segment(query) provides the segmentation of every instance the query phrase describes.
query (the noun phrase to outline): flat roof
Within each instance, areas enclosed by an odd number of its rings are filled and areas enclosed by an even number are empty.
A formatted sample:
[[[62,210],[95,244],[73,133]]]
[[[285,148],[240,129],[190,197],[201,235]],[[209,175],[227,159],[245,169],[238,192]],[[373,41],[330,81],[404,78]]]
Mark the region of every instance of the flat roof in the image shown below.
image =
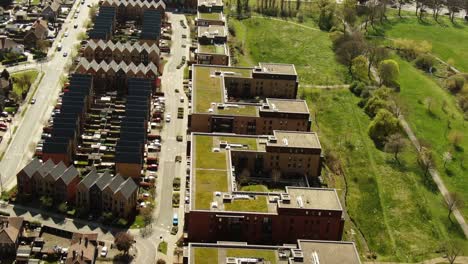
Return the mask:
[[[297,75],[294,64],[271,63],[269,63],[259,62],[259,66],[263,69],[263,71],[267,73],[280,74],[293,75]]]
[[[266,98],[266,102],[270,107],[270,109],[262,109],[262,111],[274,111],[285,112],[292,113],[290,112],[309,114],[309,109],[305,100],[291,99],[282,99],[270,98]]]
[[[198,0],[197,5],[198,3],[198,6],[202,5],[213,6],[223,6],[223,1],[221,0]]]
[[[307,132],[287,131],[275,130],[273,133],[277,140],[276,143],[268,141],[267,146],[280,147],[302,148],[306,148],[321,149],[320,142],[317,133],[313,132]]]
[[[341,204],[338,197],[335,189],[319,188],[314,188],[292,187],[286,187],[287,192],[291,198],[290,203],[286,203],[280,202],[279,205],[280,208],[299,208],[310,209],[333,210],[341,211],[342,209]]]
[[[220,13],[216,12],[212,13],[198,12],[197,17],[199,18],[197,19],[208,20],[215,20],[219,21],[223,20],[223,15],[220,11]]]
[[[193,210],[212,210],[211,206],[214,201],[217,205],[216,211],[237,211],[248,212],[277,213],[277,208],[287,208],[327,210],[342,210],[340,202],[334,189],[330,189],[295,187],[287,187],[284,193],[288,193],[291,198],[289,204],[284,203],[278,199],[272,199],[275,197],[280,198],[280,192],[259,192],[246,194],[241,192],[233,192],[231,178],[232,168],[231,163],[231,151],[242,152],[242,151],[251,152],[266,152],[267,141],[270,136],[266,135],[262,136],[256,135],[239,135],[219,133],[210,134],[208,133],[192,133],[191,139],[192,149],[191,160],[191,178],[192,176],[191,201],[190,208]],[[227,203],[223,202],[222,194],[227,194],[233,195],[232,201]],[[315,135],[315,133],[308,132],[291,132],[297,136],[307,138],[309,133]],[[214,195],[219,192],[220,195]],[[229,144],[229,148],[225,147]],[[299,202],[302,199],[303,203]]]
[[[205,53],[223,55],[227,55],[227,48],[226,44],[211,44],[205,45],[199,44],[198,47],[198,53]]]
[[[304,263],[312,263],[312,253],[315,252],[319,259],[320,263],[333,264],[340,264],[344,263],[351,264],[361,264],[354,242],[334,241],[325,241],[303,240],[299,240],[298,243],[303,252],[311,253],[309,254],[304,254]]]
[[[198,38],[202,37],[204,36],[209,38],[220,37],[226,37],[227,35],[227,31],[225,26],[223,25],[210,25],[206,26],[198,26]]]
[[[298,239],[297,244],[273,245],[251,245],[244,242],[229,242],[207,243],[189,243],[188,252],[189,264],[210,263],[226,264],[227,258],[242,258],[261,259],[268,261],[272,264],[311,264],[316,263],[313,259],[315,256],[322,264],[361,264],[359,255],[353,242],[340,241],[304,240]],[[294,254],[302,254],[303,258],[301,261],[294,261]]]
[[[192,65],[192,76],[193,88],[192,95],[193,113],[206,113],[232,115],[254,116],[258,116],[262,105],[261,103],[240,103],[225,102],[224,80],[224,76],[246,78],[252,78],[253,67],[235,67],[225,66],[203,65]],[[302,113],[309,114],[309,110],[307,104],[304,100],[267,98],[266,103],[270,105],[274,104],[278,111],[292,113]],[[212,45],[198,45],[199,49],[201,47],[209,49],[213,49]],[[218,108],[216,104],[224,104],[224,108]]]

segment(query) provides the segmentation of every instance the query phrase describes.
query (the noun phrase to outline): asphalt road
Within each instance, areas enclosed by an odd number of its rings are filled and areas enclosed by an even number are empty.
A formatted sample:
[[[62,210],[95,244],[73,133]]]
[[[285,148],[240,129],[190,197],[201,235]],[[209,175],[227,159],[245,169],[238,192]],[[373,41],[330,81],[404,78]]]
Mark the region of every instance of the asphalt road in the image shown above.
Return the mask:
[[[71,55],[73,46],[79,43],[78,38],[79,33],[85,31],[83,24],[89,16],[89,8],[85,5],[99,2],[95,0],[88,0],[83,6],[77,1],[64,24],[58,36],[49,52],[50,58],[48,63],[38,64],[38,69],[43,71],[44,75],[35,95],[36,103],[27,109],[23,119],[19,122],[17,130],[10,144],[5,151],[4,157],[0,163],[0,168],[4,189],[8,190],[16,185],[16,173],[32,158],[36,145],[40,138],[41,131],[43,126],[50,116],[51,110],[57,99],[60,88],[60,77],[65,73],[66,65],[71,63]],[[52,53],[59,42],[61,42],[63,47],[61,52]],[[77,19],[73,19],[73,13],[78,8],[82,9]],[[65,31],[69,31],[69,35],[60,40]],[[74,24],[80,25],[77,29],[72,28]],[[68,52],[68,57],[63,56],[63,52]]]

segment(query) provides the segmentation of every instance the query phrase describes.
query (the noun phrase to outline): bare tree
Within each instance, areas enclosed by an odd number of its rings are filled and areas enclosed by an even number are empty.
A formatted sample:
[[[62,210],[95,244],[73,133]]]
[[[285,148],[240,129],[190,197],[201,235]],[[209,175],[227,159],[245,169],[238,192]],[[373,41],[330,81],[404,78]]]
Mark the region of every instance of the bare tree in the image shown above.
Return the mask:
[[[463,9],[463,4],[464,0],[446,0],[446,4],[447,8],[449,11],[449,16],[452,23],[454,22],[455,14],[459,12],[460,12],[461,9]]]
[[[446,164],[451,162],[452,160],[452,154],[448,151],[444,153],[443,154],[444,168],[446,168]]]
[[[431,150],[427,147],[421,147],[421,148],[418,155],[418,163],[421,168],[424,172],[424,175],[426,178],[429,171],[429,169],[433,167],[434,163],[434,158]]]
[[[134,242],[134,238],[130,233],[126,232],[120,232],[116,234],[115,238],[114,243],[119,251],[123,251],[125,255],[128,255],[128,253]]]
[[[178,263],[182,263],[180,261],[180,256],[184,255],[183,254],[183,252],[182,248],[178,247],[177,246],[174,250],[174,255],[178,257],[177,258]]]
[[[445,243],[444,248],[444,253],[446,254],[447,260],[448,260],[450,264],[454,264],[458,256],[462,255],[462,248],[458,242],[452,240],[447,243]]]
[[[463,208],[464,206],[464,202],[461,195],[457,193],[449,193],[446,198],[448,213],[448,217],[451,223],[452,222],[453,223],[451,219],[451,214],[452,214],[454,210]]]
[[[398,158],[398,154],[402,151],[403,151],[407,144],[407,142],[403,136],[399,133],[397,133],[389,136],[386,141],[384,148],[386,152],[394,153],[394,157],[397,162],[400,163],[399,159]]]

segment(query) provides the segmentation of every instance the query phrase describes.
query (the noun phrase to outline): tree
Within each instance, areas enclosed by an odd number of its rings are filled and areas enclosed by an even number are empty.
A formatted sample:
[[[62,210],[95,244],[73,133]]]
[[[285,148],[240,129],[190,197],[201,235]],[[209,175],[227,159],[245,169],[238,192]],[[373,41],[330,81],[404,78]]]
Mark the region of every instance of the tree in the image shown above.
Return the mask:
[[[166,261],[162,259],[158,259],[157,262],[157,264],[166,264]]]
[[[400,163],[400,162],[398,158],[398,154],[406,147],[407,143],[405,139],[400,133],[396,133],[389,136],[386,141],[384,148],[386,152],[394,153],[394,157],[397,162]]]
[[[448,151],[443,153],[443,158],[442,156],[444,163],[444,168],[446,168],[446,164],[451,162],[452,160],[452,154]]]
[[[450,241],[446,242],[445,242],[443,246],[443,250],[445,254],[447,259],[450,264],[454,264],[457,257],[463,254],[463,251],[461,246],[460,245],[460,244],[453,240]]]
[[[62,213],[66,213],[68,209],[67,206],[68,205],[64,202],[62,203],[60,203],[58,207],[58,211]]]
[[[2,72],[0,76],[1,77],[7,80],[10,78],[10,74],[8,70],[5,68]]]
[[[142,216],[143,220],[145,226],[150,225],[152,223],[153,219],[152,215],[153,211],[151,207],[147,206],[148,207],[141,208],[140,211],[140,215]]]
[[[421,148],[418,154],[418,164],[424,172],[424,174],[425,178],[426,178],[430,168],[432,168],[434,164],[434,159],[432,151],[427,147],[421,147]]]
[[[53,204],[53,199],[49,196],[41,196],[40,199],[41,206],[45,208],[51,208]]]
[[[335,8],[336,8],[335,4],[331,2],[328,0],[319,0],[318,3],[319,15],[318,24],[320,29],[325,31],[329,31],[333,26],[335,22]]]
[[[409,3],[411,3],[411,0],[397,0],[396,3],[397,1],[398,9],[398,15],[401,19],[401,10],[403,5]]]
[[[384,47],[379,46],[374,43],[369,46],[367,50],[367,55],[369,63],[368,64],[368,70],[367,75],[368,73],[368,78],[371,79],[371,69],[372,67],[377,65],[383,60],[389,57],[388,50]]]
[[[250,179],[250,172],[248,168],[243,168],[239,176],[239,181],[241,185],[244,185],[248,183]]]
[[[50,46],[50,42],[49,42],[46,40],[37,40],[36,44],[36,48],[41,51],[43,52],[46,51],[49,46]]]
[[[393,60],[389,59],[388,60],[384,60],[380,62],[378,70],[381,81],[381,84],[383,84],[390,87],[394,87],[398,82],[399,74],[399,67],[397,62]]]
[[[465,84],[465,79],[463,75],[459,74],[449,77],[446,81],[446,86],[449,91],[455,94],[461,91],[463,88]]]
[[[416,58],[415,63],[416,66],[426,72],[432,73],[432,71],[435,61],[434,57],[428,54],[421,54]]]
[[[343,30],[346,35],[346,31],[347,33],[346,25],[354,26],[355,23],[357,19],[356,6],[356,0],[344,0],[341,6],[340,13],[341,18],[343,25]]]
[[[400,132],[400,127],[398,119],[390,112],[385,109],[380,109],[375,117],[369,125],[368,130],[369,135],[374,141],[378,145],[383,144],[388,136],[396,133]]]
[[[366,47],[364,40],[358,37],[347,40],[346,40],[341,44],[339,46],[336,51],[336,54],[338,58],[338,61],[348,67],[348,71],[351,75],[352,73],[352,65],[353,59],[360,55],[364,54]]]
[[[124,253],[124,255],[128,255],[128,253],[134,242],[134,238],[130,233],[126,232],[120,232],[116,234],[115,238],[114,243],[119,251],[123,251]]]
[[[449,193],[446,198],[448,213],[448,217],[451,223],[452,222],[453,223],[451,219],[451,214],[452,214],[454,210],[459,209],[459,210],[463,208],[464,206],[464,202],[461,195],[457,193]]]
[[[368,61],[366,57],[362,55],[360,55],[358,56],[352,60],[352,74],[353,78],[355,78],[361,81],[367,81],[367,71]]]
[[[446,0],[446,4],[447,8],[449,11],[449,17],[452,23],[454,22],[455,14],[459,12],[462,8],[463,6],[463,2],[468,2],[465,0]]]
[[[179,247],[176,247],[174,250],[174,255],[177,256],[177,261],[180,262],[180,256],[184,255],[183,254],[183,249]]]

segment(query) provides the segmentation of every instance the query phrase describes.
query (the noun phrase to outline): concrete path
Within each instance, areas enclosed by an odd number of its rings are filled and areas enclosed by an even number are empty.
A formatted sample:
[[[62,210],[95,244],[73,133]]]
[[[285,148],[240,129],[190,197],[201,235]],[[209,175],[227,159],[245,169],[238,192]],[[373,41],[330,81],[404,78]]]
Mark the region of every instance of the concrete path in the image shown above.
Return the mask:
[[[414,147],[416,148],[418,152],[422,150],[419,142],[406,120],[405,120],[403,115],[400,115],[399,118],[400,123]],[[432,168],[428,170],[437,186],[440,192],[443,196],[446,202],[448,202],[448,198],[449,192],[444,184],[440,175],[436,169]],[[464,218],[460,212],[456,207],[453,211],[455,218],[461,227],[464,233],[466,238],[468,238],[468,226]]]

